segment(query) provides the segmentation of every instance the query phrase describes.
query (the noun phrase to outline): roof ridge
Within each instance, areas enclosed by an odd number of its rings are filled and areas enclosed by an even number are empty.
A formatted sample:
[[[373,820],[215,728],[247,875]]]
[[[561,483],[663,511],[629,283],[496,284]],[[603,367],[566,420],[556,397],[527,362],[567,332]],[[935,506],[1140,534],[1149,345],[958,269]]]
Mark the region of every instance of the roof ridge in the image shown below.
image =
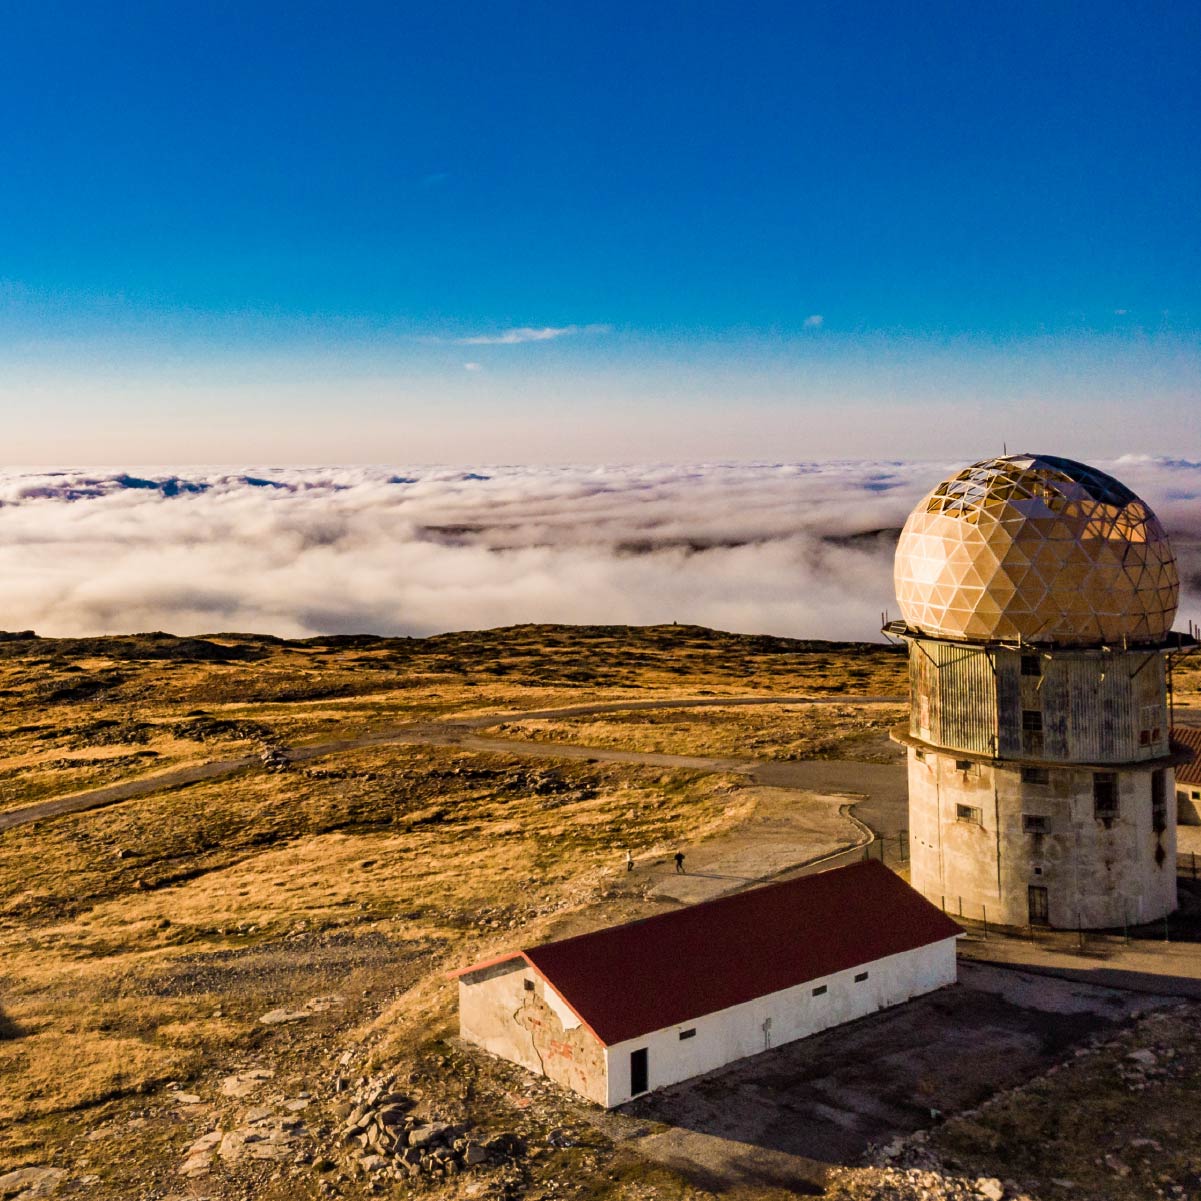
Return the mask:
[[[625,930],[669,920],[685,911],[691,912],[735,901],[750,894],[760,894],[775,888],[781,888],[804,881],[865,868],[882,869],[892,875],[891,870],[877,860],[866,859],[857,862],[782,880],[773,880],[729,892],[697,902],[683,903],[672,909],[574,935],[529,947],[522,947],[518,953],[526,955],[536,951],[563,947],[579,941],[618,930]]]

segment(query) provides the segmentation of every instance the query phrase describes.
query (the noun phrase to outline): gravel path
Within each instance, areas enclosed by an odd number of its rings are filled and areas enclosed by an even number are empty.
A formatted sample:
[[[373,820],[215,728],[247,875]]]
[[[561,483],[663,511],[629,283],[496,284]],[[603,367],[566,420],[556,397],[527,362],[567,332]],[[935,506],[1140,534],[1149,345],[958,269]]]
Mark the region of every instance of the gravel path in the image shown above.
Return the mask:
[[[822,791],[843,791],[816,784],[817,778],[861,780],[851,791],[866,792],[862,780],[881,774],[871,770],[880,767],[894,786],[898,769],[890,765],[871,765],[837,761],[787,764],[773,764],[751,759],[724,759],[634,752],[479,737],[472,732],[507,722],[662,709],[792,704],[901,704],[905,698],[885,696],[839,696],[835,698],[792,696],[764,697],[715,697],[600,703],[534,711],[516,711],[434,722],[416,723],[353,739],[343,739],[288,749],[286,755],[291,762],[305,762],[352,750],[381,745],[444,745],[533,757],[583,759],[709,771],[780,774],[776,769],[786,769],[781,778],[761,779],[764,785]],[[0,832],[44,819],[81,812],[233,774],[261,765],[258,755],[212,761],[51,799],[0,814]],[[899,777],[903,793],[903,771]]]

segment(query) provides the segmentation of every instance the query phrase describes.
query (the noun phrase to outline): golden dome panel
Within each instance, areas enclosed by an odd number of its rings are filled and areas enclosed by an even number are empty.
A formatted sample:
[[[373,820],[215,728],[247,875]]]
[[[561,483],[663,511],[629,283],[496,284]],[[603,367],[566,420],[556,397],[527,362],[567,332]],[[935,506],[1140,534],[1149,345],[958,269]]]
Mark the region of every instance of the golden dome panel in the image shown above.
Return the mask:
[[[939,484],[911,513],[898,542],[894,573],[898,601],[907,625],[930,636],[977,641],[1018,641],[1072,645],[1158,641],[1168,633],[1176,613],[1179,585],[1176,563],[1165,531],[1149,507],[1116,479],[1088,465],[1050,455],[1016,455],[980,461]]]

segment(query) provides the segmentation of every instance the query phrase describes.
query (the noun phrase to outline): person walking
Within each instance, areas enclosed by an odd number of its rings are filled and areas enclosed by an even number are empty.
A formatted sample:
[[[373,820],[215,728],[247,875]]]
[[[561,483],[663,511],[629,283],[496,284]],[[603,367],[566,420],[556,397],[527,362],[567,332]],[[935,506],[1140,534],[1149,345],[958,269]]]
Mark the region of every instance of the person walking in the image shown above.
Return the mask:
[[[674,856],[675,868],[676,872],[680,874],[686,874],[683,867],[685,856],[682,851],[677,851]]]
[[[634,867],[634,860],[631,852],[629,848],[627,848],[625,854],[625,860],[627,873],[633,871]]]

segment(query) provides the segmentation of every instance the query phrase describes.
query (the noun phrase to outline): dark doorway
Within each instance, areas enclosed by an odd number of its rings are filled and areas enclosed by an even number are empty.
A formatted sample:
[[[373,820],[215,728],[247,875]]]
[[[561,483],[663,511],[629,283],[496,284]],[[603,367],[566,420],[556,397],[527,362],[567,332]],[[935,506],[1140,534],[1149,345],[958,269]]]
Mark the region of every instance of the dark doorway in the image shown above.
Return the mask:
[[[1028,887],[1028,911],[1030,924],[1045,925],[1049,924],[1048,892],[1046,887],[1032,885]]]
[[[631,1052],[630,1059],[631,1094],[636,1095],[648,1091],[648,1051],[645,1047]]]

